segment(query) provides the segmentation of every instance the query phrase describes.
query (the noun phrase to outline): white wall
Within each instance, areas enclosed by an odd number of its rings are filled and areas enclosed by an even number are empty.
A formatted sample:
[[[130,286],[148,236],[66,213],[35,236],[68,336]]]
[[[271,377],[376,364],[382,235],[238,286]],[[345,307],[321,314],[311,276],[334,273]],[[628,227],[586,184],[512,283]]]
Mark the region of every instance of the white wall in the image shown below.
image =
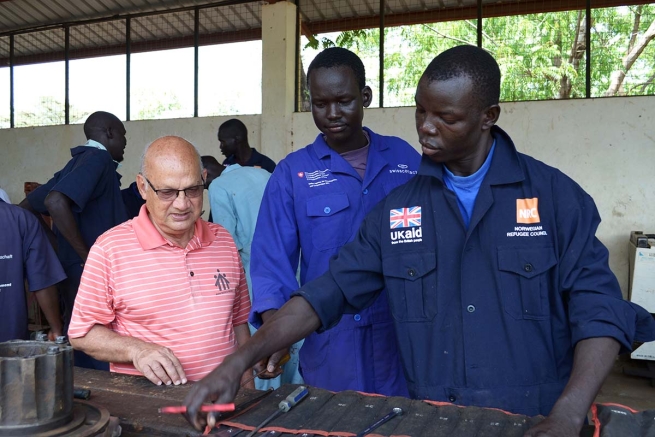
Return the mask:
[[[498,124],[512,135],[518,149],[564,171],[594,197],[603,220],[597,236],[610,248],[610,263],[626,294],[628,278],[627,246],[630,230],[655,231],[655,180],[651,174],[655,160],[655,114],[655,97],[509,103],[502,104],[502,114]],[[70,147],[83,143],[84,139],[81,125],[0,130],[0,184],[9,194],[13,203],[23,199],[23,181],[44,182],[68,161]],[[229,117],[130,122],[126,123],[128,145],[125,162],[120,171],[124,176],[124,187],[131,182],[138,171],[140,155],[146,144],[162,135],[180,135],[194,143],[203,154],[212,154],[220,159],[216,134],[219,125]],[[417,148],[413,108],[366,109],[365,124],[377,132],[401,136]],[[294,151],[315,139],[317,132],[310,113],[298,113],[293,116],[291,139]],[[238,116],[248,126],[251,145],[271,156],[279,156],[288,145],[260,141],[260,116]]]
[[[597,236],[610,249],[610,266],[617,276],[625,296],[628,288],[628,240],[631,230],[640,230],[651,233],[655,232],[655,179],[652,174],[655,169],[655,110],[655,97],[636,97],[581,100],[504,103],[498,125],[510,134],[519,150],[561,170],[579,183],[595,200],[602,219]],[[366,109],[364,123],[377,132],[402,137],[419,150],[414,123],[414,108],[387,108],[383,109]],[[293,126],[294,151],[315,140],[317,130],[309,113],[295,114]]]
[[[85,142],[82,125],[70,125],[32,128],[6,129],[0,131],[0,187],[7,191],[13,203],[18,203],[24,198],[23,183],[27,181],[44,183],[70,159],[70,148]],[[217,137],[217,130],[221,123],[233,117],[207,117],[166,120],[142,121],[125,122],[127,145],[123,162],[118,171],[123,175],[122,186],[126,187],[134,180],[139,170],[141,154],[146,146],[157,138],[166,135],[176,135],[186,138],[198,148],[201,154],[213,155],[221,162],[223,158],[220,152]],[[249,115],[237,117],[247,126],[250,144],[260,150],[260,115]]]

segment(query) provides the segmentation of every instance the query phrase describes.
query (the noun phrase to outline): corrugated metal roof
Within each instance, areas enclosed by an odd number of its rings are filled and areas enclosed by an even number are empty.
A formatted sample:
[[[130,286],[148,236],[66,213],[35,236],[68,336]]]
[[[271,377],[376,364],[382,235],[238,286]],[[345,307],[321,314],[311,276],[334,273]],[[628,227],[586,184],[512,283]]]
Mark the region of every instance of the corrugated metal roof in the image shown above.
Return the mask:
[[[209,0],[60,0],[2,0],[0,4],[0,32],[12,31],[32,27],[93,19],[107,18],[116,15],[134,14],[168,10],[178,8],[205,5],[218,2]]]
[[[70,29],[70,48],[69,55],[71,59],[125,53],[126,29],[126,16],[131,16],[130,37],[132,52],[194,46],[194,7],[199,7],[199,45],[251,40],[261,38],[261,5],[271,2],[227,0],[222,2],[194,0],[0,0],[0,67],[8,65],[7,33],[15,33],[21,30],[43,28],[37,31],[15,34],[15,65],[64,59],[65,33],[63,24],[68,24]],[[380,0],[298,0],[304,34],[318,34],[326,32],[379,27],[380,20]],[[385,26],[477,18],[477,0],[385,0]],[[508,15],[585,8],[586,0],[482,0],[484,16]],[[593,0],[594,8],[625,3],[650,3],[646,0]],[[154,13],[158,15],[134,15]]]

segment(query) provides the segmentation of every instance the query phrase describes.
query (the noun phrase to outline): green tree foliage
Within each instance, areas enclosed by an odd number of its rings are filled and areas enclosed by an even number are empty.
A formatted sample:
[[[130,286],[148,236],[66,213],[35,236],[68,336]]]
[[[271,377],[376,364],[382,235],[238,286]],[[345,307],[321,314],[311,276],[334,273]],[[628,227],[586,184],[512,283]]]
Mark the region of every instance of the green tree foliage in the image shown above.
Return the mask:
[[[482,24],[482,47],[493,55],[500,65],[502,77],[501,100],[508,101],[583,98],[586,92],[586,14],[584,10],[500,17],[484,18]],[[592,9],[591,42],[591,96],[638,95],[655,94],[655,47],[649,44],[655,35],[655,5]],[[412,105],[416,85],[427,64],[439,53],[458,44],[477,44],[477,20],[460,21],[402,26],[385,28],[385,106]],[[333,40],[318,36],[311,39],[308,45],[316,48],[336,45],[348,48],[364,57],[379,56],[379,30],[371,29],[343,32]]]

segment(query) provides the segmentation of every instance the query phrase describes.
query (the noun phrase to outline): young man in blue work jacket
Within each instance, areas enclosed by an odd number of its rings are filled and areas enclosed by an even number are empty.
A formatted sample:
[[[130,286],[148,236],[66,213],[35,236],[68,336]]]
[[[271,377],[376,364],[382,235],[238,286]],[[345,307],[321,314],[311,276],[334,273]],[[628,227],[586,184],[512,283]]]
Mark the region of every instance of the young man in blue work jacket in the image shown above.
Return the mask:
[[[406,182],[417,173],[420,155],[406,142],[398,138],[379,135],[362,126],[364,109],[372,102],[372,90],[366,85],[364,66],[358,56],[344,48],[330,48],[318,54],[309,67],[307,77],[314,122],[321,132],[312,144],[289,155],[279,163],[267,186],[260,209],[252,246],[251,268],[253,303],[250,321],[257,328],[275,313],[298,287],[296,276],[300,257],[300,284],[305,283],[323,274],[328,269],[328,261],[343,245],[352,240],[366,214],[394,188]],[[399,359],[395,334],[386,295],[381,295],[369,308],[342,318],[334,329],[329,332],[308,336],[299,353],[301,374],[307,384],[331,390],[353,390],[390,395],[408,395]]]
[[[366,218],[353,242],[345,246],[331,263],[328,273],[302,287],[247,345],[192,389],[187,399],[190,419],[198,425],[196,410],[209,393],[221,393],[217,402],[227,402],[237,391],[241,373],[249,365],[309,333],[329,330],[344,313],[356,312],[367,306],[386,287],[394,319],[410,395],[414,398],[499,408],[515,413],[549,416],[544,421],[526,432],[525,436],[578,436],[592,402],[620,350],[630,350],[633,340],[648,341],[655,339],[655,322],[643,308],[623,300],[617,280],[608,267],[608,250],[594,237],[600,219],[592,198],[563,173],[517,151],[508,135],[495,125],[499,115],[500,70],[494,59],[482,49],[460,45],[437,56],[422,75],[416,94],[416,125],[424,156],[417,176],[378,204]]]

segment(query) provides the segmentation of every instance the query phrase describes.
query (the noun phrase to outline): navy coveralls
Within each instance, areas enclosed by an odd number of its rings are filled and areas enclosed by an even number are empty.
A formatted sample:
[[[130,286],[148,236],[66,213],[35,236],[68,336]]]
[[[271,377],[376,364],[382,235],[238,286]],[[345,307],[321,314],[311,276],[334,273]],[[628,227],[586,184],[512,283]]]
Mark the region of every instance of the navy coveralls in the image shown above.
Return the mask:
[[[32,207],[41,214],[49,214],[45,205],[45,199],[50,191],[59,191],[73,201],[72,208],[75,221],[86,245],[90,248],[101,234],[113,227],[127,220],[127,215],[120,189],[120,176],[116,171],[117,165],[107,151],[85,146],[71,148],[71,160],[45,184],[39,187],[28,195],[27,199]],[[65,310],[64,315],[65,329],[67,329],[83,268],[81,259],[69,243],[54,226],[58,244],[57,255],[68,277],[59,287]]]
[[[365,128],[369,135],[370,143],[366,170],[363,180],[349,163],[325,143],[322,135],[318,135],[314,143],[289,155],[281,161],[268,182],[260,209],[252,246],[251,271],[253,299],[250,321],[256,328],[261,325],[261,313],[271,309],[279,309],[299,286],[296,276],[300,256],[300,284],[312,280],[327,271],[329,260],[343,245],[352,240],[366,214],[394,188],[406,182],[417,173],[420,155],[406,142],[398,138],[378,135]],[[393,325],[386,297],[382,296],[370,307],[356,314],[343,317],[335,330],[321,334],[313,334],[305,340],[299,354],[302,376],[308,384],[335,391],[348,389],[390,395],[408,395],[399,359]]]
[[[325,275],[303,287],[296,293],[306,298],[319,315],[324,331],[339,321],[343,312],[357,312],[371,303],[386,285],[411,397],[497,408],[528,415],[548,414],[570,377],[576,342],[593,337],[612,337],[621,343],[623,350],[631,348],[632,340],[655,340],[655,322],[643,308],[623,300],[617,280],[608,267],[608,251],[594,235],[600,220],[593,199],[563,173],[517,151],[506,133],[494,126],[492,133],[497,143],[491,166],[480,188],[468,230],[464,225],[454,193],[443,184],[443,166],[423,157],[418,176],[395,190],[368,215],[355,239],[340,251]]]

